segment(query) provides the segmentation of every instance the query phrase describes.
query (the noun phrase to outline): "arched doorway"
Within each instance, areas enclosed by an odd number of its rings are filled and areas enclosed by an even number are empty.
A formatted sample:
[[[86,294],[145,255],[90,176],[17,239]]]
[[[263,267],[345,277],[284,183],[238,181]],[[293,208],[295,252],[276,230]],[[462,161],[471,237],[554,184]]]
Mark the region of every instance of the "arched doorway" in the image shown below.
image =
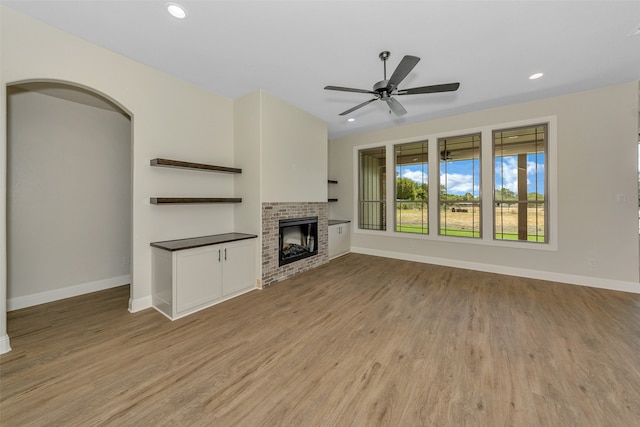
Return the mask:
[[[121,285],[131,283],[131,226],[132,222],[131,193],[132,185],[131,170],[132,137],[131,114],[117,103],[96,91],[67,82],[29,81],[7,85],[7,311]]]

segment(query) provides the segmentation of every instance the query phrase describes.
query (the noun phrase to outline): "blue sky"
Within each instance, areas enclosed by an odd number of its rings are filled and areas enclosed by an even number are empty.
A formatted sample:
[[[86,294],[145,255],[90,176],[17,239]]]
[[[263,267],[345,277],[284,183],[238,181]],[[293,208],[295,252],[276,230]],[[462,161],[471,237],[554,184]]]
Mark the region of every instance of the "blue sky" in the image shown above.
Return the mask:
[[[449,194],[465,195],[467,192],[478,195],[479,171],[477,166],[475,172],[475,187],[473,177],[471,160],[450,162],[447,166],[447,174],[441,173],[440,180],[444,183],[446,178]],[[496,188],[505,187],[517,194],[517,156],[504,157],[502,164],[497,160],[495,164],[496,176]],[[527,192],[537,192],[544,195],[544,154],[538,154],[538,164],[536,170],[536,154],[529,154],[527,164]],[[418,183],[428,182],[428,165],[406,165],[398,168],[397,172],[403,177],[411,179]]]

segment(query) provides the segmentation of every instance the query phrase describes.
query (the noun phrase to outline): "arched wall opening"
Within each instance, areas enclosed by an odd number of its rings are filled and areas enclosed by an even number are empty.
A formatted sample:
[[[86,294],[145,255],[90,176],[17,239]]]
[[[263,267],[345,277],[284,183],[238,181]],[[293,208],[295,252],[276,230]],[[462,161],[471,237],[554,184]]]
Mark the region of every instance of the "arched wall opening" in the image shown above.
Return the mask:
[[[7,84],[7,196],[7,311],[18,309],[112,287],[132,284],[132,115],[116,101],[97,91],[71,82],[44,80],[30,80]]]

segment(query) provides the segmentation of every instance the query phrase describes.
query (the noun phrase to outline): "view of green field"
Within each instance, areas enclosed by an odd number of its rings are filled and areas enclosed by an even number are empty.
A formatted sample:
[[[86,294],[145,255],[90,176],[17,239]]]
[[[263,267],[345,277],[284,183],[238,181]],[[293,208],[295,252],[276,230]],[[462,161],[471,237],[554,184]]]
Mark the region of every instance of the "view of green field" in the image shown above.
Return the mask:
[[[478,211],[474,214],[472,209],[454,211],[447,209],[446,213],[442,209],[440,213],[441,222],[446,215],[446,227],[441,230],[439,234],[451,236],[474,237],[479,237],[480,221]],[[396,214],[396,231],[403,232],[428,234],[428,216],[427,211],[415,207],[410,204],[399,204]],[[496,207],[496,239],[507,240],[518,240],[518,218],[517,205]],[[528,241],[539,242],[544,242],[544,208],[527,207],[527,224]]]

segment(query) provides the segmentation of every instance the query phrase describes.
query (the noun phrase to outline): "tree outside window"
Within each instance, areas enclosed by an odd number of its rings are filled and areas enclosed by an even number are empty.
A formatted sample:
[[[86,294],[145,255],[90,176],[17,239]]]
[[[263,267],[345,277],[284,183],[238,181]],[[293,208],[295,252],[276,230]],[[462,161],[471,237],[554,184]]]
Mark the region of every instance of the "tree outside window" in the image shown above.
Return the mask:
[[[428,234],[429,230],[428,225],[428,141],[419,141],[395,146],[396,182],[396,231],[402,232]]]

